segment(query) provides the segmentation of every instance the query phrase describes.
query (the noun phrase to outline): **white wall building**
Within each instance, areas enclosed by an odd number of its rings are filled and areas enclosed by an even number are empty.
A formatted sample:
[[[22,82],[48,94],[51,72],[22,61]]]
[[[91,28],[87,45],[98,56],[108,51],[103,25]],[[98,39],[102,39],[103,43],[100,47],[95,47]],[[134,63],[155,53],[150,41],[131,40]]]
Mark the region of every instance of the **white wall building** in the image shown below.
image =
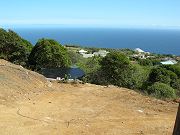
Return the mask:
[[[110,52],[108,52],[105,50],[100,50],[97,52],[92,53],[94,54],[88,54],[87,51],[86,51],[82,49],[78,51],[80,55],[81,54],[84,58],[89,58],[95,56],[99,56],[104,57]]]
[[[134,51],[138,53],[145,53],[145,51],[141,50],[143,49],[138,48],[137,47]]]
[[[99,56],[104,57],[110,52],[108,52],[105,50],[100,50],[97,52],[92,53],[96,56]]]
[[[164,61],[160,62],[161,64],[166,65],[172,65],[177,64],[177,61],[173,60],[166,60],[168,61]]]
[[[94,54],[82,54],[84,58],[90,58],[94,56]]]
[[[80,52],[78,53],[82,54],[86,54],[88,52],[82,49],[78,51]]]

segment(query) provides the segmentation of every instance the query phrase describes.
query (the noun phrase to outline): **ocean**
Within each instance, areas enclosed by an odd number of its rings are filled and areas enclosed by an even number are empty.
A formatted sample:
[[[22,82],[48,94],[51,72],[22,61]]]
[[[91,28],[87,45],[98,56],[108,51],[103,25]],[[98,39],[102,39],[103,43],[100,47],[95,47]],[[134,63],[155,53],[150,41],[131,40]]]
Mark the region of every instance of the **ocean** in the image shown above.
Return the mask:
[[[14,28],[16,29],[12,29],[19,34],[21,36],[29,41],[33,44],[35,45],[39,38],[48,38],[57,40],[59,42],[64,45],[65,44],[77,45],[90,47],[109,48],[127,48],[131,49],[140,48],[145,51],[153,53],[168,54],[180,55],[180,30],[170,29],[164,30],[166,29],[122,29],[91,28]]]

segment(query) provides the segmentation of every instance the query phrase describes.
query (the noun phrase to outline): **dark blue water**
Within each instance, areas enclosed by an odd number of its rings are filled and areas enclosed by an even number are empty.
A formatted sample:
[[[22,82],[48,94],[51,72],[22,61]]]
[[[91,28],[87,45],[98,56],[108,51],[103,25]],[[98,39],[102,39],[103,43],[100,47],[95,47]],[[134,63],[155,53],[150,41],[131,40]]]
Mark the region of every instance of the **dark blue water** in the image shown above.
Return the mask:
[[[68,78],[71,79],[76,79],[80,78],[85,75],[84,71],[79,68],[75,67],[70,67],[72,68],[64,68],[48,69],[42,69],[40,73],[44,75],[44,76],[48,78],[52,78],[56,79],[58,77],[65,78],[65,75],[68,75]]]
[[[163,54],[171,54],[180,55],[180,30],[165,30],[143,29],[109,29],[91,28],[93,29],[87,28],[30,28],[16,28],[18,29],[13,29],[24,38],[35,44],[39,38],[50,38],[54,39],[58,41],[62,44],[71,44],[85,46],[93,47],[110,48],[128,48],[132,49],[136,48],[140,48],[146,51]]]

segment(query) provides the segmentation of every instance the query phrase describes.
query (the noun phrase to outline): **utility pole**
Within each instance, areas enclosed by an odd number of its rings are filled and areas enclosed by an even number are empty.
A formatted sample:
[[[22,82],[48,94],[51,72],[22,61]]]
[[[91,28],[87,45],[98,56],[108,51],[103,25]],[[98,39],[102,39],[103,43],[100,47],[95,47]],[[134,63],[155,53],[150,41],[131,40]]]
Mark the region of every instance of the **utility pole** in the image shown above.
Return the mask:
[[[180,135],[180,103],[179,106],[177,115],[174,129],[173,135]]]

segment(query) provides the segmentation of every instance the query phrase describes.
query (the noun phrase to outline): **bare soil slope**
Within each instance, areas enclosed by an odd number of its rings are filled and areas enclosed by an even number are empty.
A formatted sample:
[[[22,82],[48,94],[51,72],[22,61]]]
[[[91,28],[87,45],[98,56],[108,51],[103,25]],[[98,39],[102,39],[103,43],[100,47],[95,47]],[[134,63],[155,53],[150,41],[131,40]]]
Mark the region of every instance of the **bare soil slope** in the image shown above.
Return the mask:
[[[3,135],[171,135],[172,133],[174,123],[177,109],[177,104],[172,102],[166,102],[144,96],[130,90],[123,88],[97,86],[89,84],[81,85],[83,84],[76,84],[72,85],[68,84],[48,83],[44,77],[34,72],[25,69],[17,65],[12,64],[3,60],[0,60],[0,134]]]

